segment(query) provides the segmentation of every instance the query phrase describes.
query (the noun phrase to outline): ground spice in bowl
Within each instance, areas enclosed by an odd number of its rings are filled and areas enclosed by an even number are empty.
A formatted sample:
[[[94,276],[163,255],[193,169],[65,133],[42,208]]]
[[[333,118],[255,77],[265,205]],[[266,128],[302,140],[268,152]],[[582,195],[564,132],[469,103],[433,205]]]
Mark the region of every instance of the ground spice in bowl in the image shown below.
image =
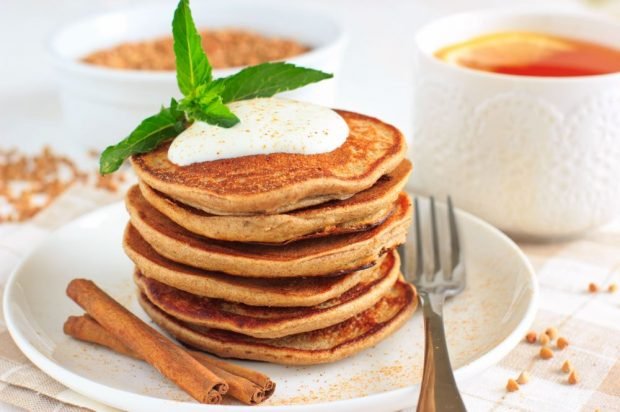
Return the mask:
[[[293,57],[308,51],[309,47],[297,41],[283,38],[266,36],[252,31],[230,28],[206,30],[201,31],[202,44],[213,68],[220,69],[252,65],[272,61],[282,60]],[[175,71],[175,60],[172,37],[169,36],[145,41],[123,43],[111,48],[100,50],[86,56],[81,60],[86,63],[115,69],[161,71]]]

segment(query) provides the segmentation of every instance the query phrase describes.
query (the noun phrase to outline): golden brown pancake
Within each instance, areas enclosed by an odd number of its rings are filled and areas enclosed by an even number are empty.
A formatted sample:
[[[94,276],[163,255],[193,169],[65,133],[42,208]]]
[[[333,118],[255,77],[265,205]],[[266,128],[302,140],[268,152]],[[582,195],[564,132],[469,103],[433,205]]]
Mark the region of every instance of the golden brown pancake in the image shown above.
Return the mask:
[[[268,245],[218,241],[201,237],[190,232],[173,222],[150,205],[141,194],[138,188],[134,187],[126,195],[126,205],[130,215],[131,223],[145,240],[160,254],[169,259],[195,267],[234,275],[252,277],[292,277],[337,274],[355,270],[376,260],[379,255],[405,241],[406,232],[411,220],[412,208],[411,200],[405,193],[401,193],[395,204],[394,211],[384,223],[367,231],[315,239],[309,239],[282,245]]]
[[[172,261],[161,256],[144,240],[133,226],[128,225],[125,232],[123,246],[127,254],[143,275],[170,286],[197,295],[243,303],[248,305],[289,307],[294,306],[314,306],[340,295],[353,287],[360,282],[374,275],[385,256],[379,257],[376,263],[360,270],[336,276],[321,276],[286,278],[252,278],[227,275],[222,273],[206,271]]]
[[[139,288],[152,303],[164,312],[178,319],[191,324],[232,331],[259,338],[275,338],[324,328],[341,322],[371,307],[392,288],[399,275],[399,261],[396,251],[390,251],[378,269],[372,275],[338,297],[313,307],[285,307],[252,306],[199,296],[179,290],[141,275],[137,270],[134,279]]]
[[[132,165],[139,178],[153,188],[183,203],[212,214],[231,215],[275,214],[319,204],[334,199],[345,199],[372,186],[381,176],[395,169],[403,159],[406,152],[406,144],[402,133],[394,127],[374,118],[346,111],[337,111],[349,125],[350,133],[345,143],[335,150],[327,153],[311,155],[281,153],[249,156],[178,166],[169,161],[167,155],[169,144],[163,144],[152,152],[132,156]]]
[[[209,238],[230,241],[268,243],[283,243],[304,238],[321,237],[366,230],[383,222],[392,210],[392,206],[406,182],[412,167],[408,160],[403,160],[395,170],[383,176],[371,187],[345,200],[328,202],[323,204],[283,214],[247,216],[222,216],[210,214],[177,201],[150,187],[145,182],[140,182],[140,190],[147,201],[160,212],[189,231]]]
[[[413,313],[417,305],[415,288],[401,279],[372,307],[361,313],[338,324],[321,329],[273,339],[258,339],[234,332],[191,325],[166,314],[154,305],[141,293],[139,302],[148,315],[163,329],[187,345],[224,357],[258,360],[291,365],[306,365],[332,362],[352,355],[376,344],[398,329]]]

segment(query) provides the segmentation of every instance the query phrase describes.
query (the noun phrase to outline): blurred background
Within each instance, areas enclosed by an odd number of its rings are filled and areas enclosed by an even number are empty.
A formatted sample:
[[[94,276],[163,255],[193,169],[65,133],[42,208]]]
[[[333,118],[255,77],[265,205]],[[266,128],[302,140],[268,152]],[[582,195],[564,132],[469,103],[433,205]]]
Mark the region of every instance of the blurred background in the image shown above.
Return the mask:
[[[348,43],[338,84],[336,106],[373,115],[398,126],[408,137],[412,133],[411,121],[413,36],[417,28],[436,17],[460,11],[489,7],[509,7],[529,5],[549,7],[598,9],[612,14],[620,10],[620,2],[613,0],[522,0],[518,2],[506,0],[289,0],[281,3],[293,3],[324,10],[343,23],[348,35]],[[54,32],[65,24],[85,16],[151,2],[147,0],[59,0],[53,1],[31,0],[2,0],[0,7],[0,52],[3,57],[0,66],[0,116],[3,126],[0,143],[4,147],[16,145],[25,150],[37,149],[44,143],[52,144],[58,152],[69,153],[76,149],[61,143],[65,134],[48,49],[49,39]],[[256,4],[277,5],[279,1],[261,0]],[[193,0],[193,2],[208,2],[213,0]],[[121,137],[111,136],[111,142]]]

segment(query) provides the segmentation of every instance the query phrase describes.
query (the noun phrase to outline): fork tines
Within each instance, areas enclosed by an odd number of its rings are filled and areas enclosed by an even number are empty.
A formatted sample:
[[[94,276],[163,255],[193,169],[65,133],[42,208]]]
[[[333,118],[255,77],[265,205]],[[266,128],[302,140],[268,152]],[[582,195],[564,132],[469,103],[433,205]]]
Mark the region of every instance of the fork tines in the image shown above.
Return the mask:
[[[414,200],[414,227],[416,246],[416,262],[414,283],[419,287],[427,287],[432,286],[427,282],[450,282],[454,280],[460,283],[464,282],[464,279],[457,279],[454,277],[455,273],[463,272],[461,262],[461,250],[455,214],[451,198],[448,195],[447,202],[447,208],[449,235],[450,236],[449,267],[443,268],[441,263],[440,242],[437,226],[437,215],[434,196],[430,198],[430,227],[432,250],[432,267],[430,271],[425,274],[423,238],[422,238],[420,203],[417,197]],[[462,290],[463,285],[451,285]]]

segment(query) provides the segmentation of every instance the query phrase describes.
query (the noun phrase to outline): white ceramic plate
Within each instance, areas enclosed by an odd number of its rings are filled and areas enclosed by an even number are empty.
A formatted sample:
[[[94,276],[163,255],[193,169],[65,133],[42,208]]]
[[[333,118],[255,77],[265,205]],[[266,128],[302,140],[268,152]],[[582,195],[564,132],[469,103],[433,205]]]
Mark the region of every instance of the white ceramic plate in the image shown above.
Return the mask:
[[[71,279],[78,277],[90,278],[143,319],[147,319],[136,301],[131,278],[132,265],[121,249],[121,236],[128,217],[122,204],[115,204],[84,216],[56,231],[27,258],[13,274],[5,290],[4,311],[8,328],[15,341],[28,358],[49,375],[81,394],[111,406],[135,411],[176,410],[219,411],[222,407],[199,405],[146,364],[125,358],[104,349],[72,340],[62,333],[62,324],[69,315],[82,313],[81,309],[65,296],[65,287]],[[513,242],[496,229],[466,213],[458,212],[458,219],[465,252],[468,281],[466,290],[447,304],[445,315],[449,349],[458,380],[465,379],[495,363],[508,353],[524,335],[531,324],[537,307],[537,289],[533,271],[526,258]],[[263,371],[278,383],[276,394],[259,409],[267,411],[391,411],[410,406],[416,402],[423,361],[422,317],[417,313],[401,330],[375,347],[350,358],[332,364],[307,367],[289,367],[253,362],[242,362],[247,366]],[[226,411],[240,411],[242,407],[229,406]]]

